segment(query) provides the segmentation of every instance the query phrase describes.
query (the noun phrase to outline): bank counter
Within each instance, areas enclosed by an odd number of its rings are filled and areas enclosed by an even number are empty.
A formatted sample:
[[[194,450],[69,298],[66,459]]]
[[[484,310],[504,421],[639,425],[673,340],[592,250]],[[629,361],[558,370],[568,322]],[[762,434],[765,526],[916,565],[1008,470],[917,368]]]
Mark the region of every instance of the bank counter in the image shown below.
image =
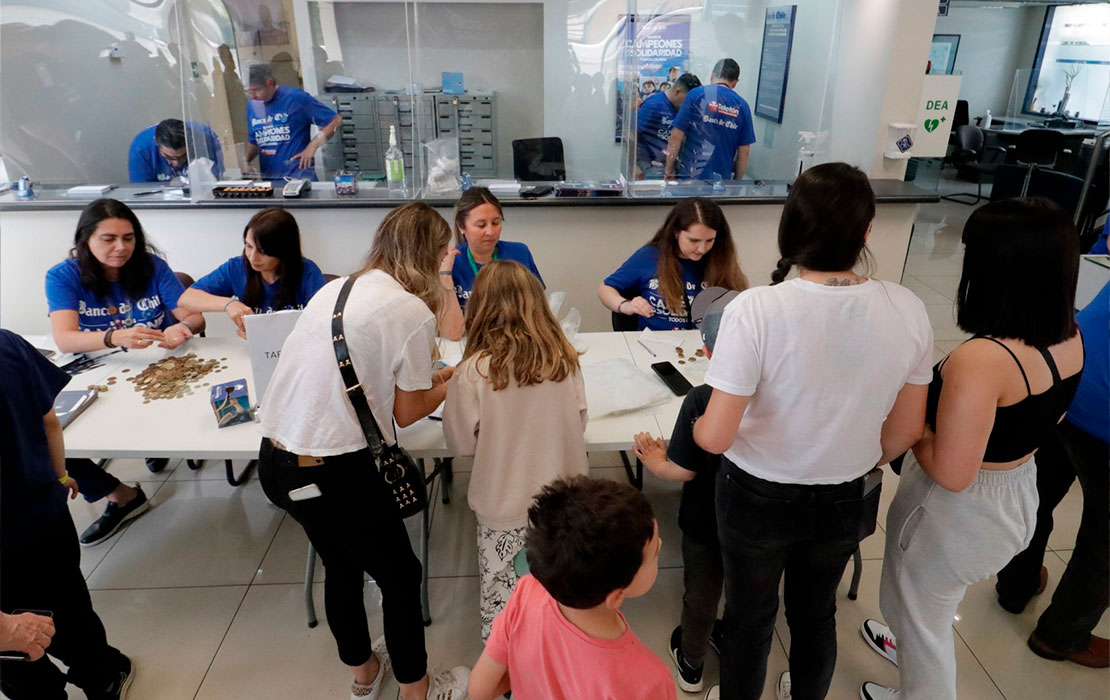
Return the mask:
[[[549,290],[568,292],[567,304],[582,312],[582,331],[609,331],[612,317],[596,298],[597,285],[655,233],[676,201],[685,196],[714,195],[729,221],[741,266],[753,285],[768,284],[777,262],[777,228],[788,189],[784,182],[724,184],[724,191],[687,184],[645,196],[549,197],[527,200],[514,196],[500,197],[505,209],[502,240],[523,242],[530,248]],[[330,183],[319,183],[301,199],[190,199],[163,194],[138,194],[152,189],[147,185],[122,186],[107,193],[135,208],[149,240],[162,252],[173,269],[198,278],[241,251],[243,228],[255,211],[270,206],[282,206],[295,213],[301,231],[303,252],[326,273],[345,275],[358,269],[371,244],[375,230],[389,209],[412,199],[391,197],[384,188],[362,188],[355,196],[337,196]],[[0,326],[26,333],[48,333],[49,325],[44,291],[44,272],[69,254],[79,213],[92,198],[67,197],[65,187],[38,187],[32,200],[17,199],[11,192],[0,196]],[[900,181],[874,180],[877,212],[868,245],[874,259],[873,277],[900,282],[918,205],[938,201],[937,195]],[[232,335],[231,323],[221,314],[208,314],[210,335]],[[432,205],[451,223],[454,200],[426,198],[420,200]]]

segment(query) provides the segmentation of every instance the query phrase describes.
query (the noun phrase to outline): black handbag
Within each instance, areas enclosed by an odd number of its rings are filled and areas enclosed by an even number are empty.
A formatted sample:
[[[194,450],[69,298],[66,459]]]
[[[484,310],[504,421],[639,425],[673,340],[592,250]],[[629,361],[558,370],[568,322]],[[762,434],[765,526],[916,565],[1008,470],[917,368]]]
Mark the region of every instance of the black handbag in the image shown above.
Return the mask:
[[[397,514],[403,519],[420,513],[427,507],[428,497],[423,470],[399,444],[390,445],[386,443],[367,401],[365,392],[356,374],[345,338],[343,324],[343,314],[345,305],[355,280],[353,276],[347,279],[340,290],[333,313],[331,326],[333,346],[347,396],[351,402],[375,461],[377,472],[389,493]]]

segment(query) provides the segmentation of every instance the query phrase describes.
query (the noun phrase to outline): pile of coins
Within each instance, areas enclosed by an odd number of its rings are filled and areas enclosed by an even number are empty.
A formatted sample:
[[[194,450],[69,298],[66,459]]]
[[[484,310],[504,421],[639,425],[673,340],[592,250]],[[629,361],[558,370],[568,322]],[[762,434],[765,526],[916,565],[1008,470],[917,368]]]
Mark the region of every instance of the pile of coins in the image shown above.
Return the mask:
[[[173,399],[193,394],[193,390],[208,386],[208,382],[201,384],[199,380],[211,373],[226,370],[228,366],[220,364],[228,358],[202,360],[194,352],[183,356],[166,358],[153,363],[136,375],[126,380],[135,384],[135,390],[143,394],[145,404],[157,399]]]
[[[697,349],[694,356],[687,357],[684,350],[680,347],[676,347],[675,349],[678,360],[678,364],[682,365],[688,362],[691,363],[695,362],[699,358],[704,357],[704,350],[701,348]]]

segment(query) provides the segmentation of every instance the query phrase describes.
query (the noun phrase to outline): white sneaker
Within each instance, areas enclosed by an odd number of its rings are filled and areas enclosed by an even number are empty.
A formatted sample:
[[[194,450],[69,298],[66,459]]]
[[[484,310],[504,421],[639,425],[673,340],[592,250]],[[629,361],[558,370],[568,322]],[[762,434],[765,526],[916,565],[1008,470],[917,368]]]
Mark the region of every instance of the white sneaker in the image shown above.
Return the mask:
[[[720,700],[721,693],[719,685],[715,685],[710,688],[705,697],[705,700]]]
[[[789,671],[784,671],[780,676],[777,687],[777,700],[791,700],[791,680]]]
[[[429,700],[461,700],[467,696],[467,691],[470,669],[464,666],[457,666],[448,671],[432,673],[427,698]]]
[[[380,666],[379,671],[372,683],[368,685],[364,685],[356,683],[352,684],[351,700],[377,700],[379,696],[384,679],[391,669],[391,662],[383,637],[376,641],[372,647],[373,653],[378,657]]]
[[[860,693],[861,700],[897,700],[900,694],[898,690],[882,686],[872,682],[866,682],[861,686]]]
[[[862,624],[860,631],[863,638],[873,650],[896,666],[898,666],[897,641],[889,627],[873,619],[866,619]]]

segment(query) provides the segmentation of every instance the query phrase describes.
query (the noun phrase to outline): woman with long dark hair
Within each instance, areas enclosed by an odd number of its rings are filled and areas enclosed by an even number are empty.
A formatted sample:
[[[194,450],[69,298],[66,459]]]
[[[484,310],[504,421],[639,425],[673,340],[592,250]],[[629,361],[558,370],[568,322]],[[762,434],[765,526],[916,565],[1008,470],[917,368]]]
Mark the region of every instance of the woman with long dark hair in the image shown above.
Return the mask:
[[[994,201],[973,212],[965,224],[963,269],[956,300],[958,326],[974,335],[933,367],[925,418],[927,430],[913,449],[916,463],[906,462],[888,516],[880,598],[881,609],[894,634],[869,619],[863,626],[864,639],[899,667],[900,690],[865,682],[860,692],[863,700],[956,700],[956,663],[952,621],[968,587],[998,572],[1013,556],[1028,546],[1034,534],[1038,501],[1034,455],[1061,422],[1079,384],[1084,362],[1083,347],[1073,313],[1079,262],[1078,236],[1068,214],[1047,199],[1031,198]],[[1106,333],[1105,326],[1089,332]],[[880,646],[874,637],[887,638]]]
[[[198,312],[222,311],[227,313],[241,337],[246,337],[243,316],[289,309],[302,309],[325,281],[319,267],[312,261],[302,256],[299,228],[292,214],[282,208],[272,207],[261,210],[250,219],[243,231],[243,252],[196,282],[181,296],[180,305]]]
[[[137,349],[157,344],[162,348],[176,348],[205,327],[203,317],[177,304],[184,289],[164,259],[148,241],[136,214],[125,203],[104,197],[88,204],[78,219],[73,247],[68,258],[50,269],[46,275],[46,292],[54,341],[62,352],[83,353],[118,347]],[[87,501],[94,502],[106,497],[109,502],[104,514],[80,535],[82,545],[94,545],[110,537],[123,523],[141,514],[150,505],[139,484],[128,487],[87,459],[65,461]],[[166,458],[147,459],[148,470],[159,472],[168,464]]]
[[[709,286],[718,286],[733,290],[747,289],[748,282],[740,267],[728,223],[720,207],[713,201],[702,198],[689,198],[675,205],[661,227],[647,244],[639,249],[599,286],[598,295],[603,305],[613,312],[638,317],[638,327],[656,330],[694,329],[689,310],[693,300],[701,290]]]
[[[466,694],[467,669],[458,668],[429,677],[420,596],[421,570],[388,487],[375,468],[371,451],[344,386],[334,350],[331,326],[337,300],[347,278],[327,283],[308,303],[286,342],[262,403],[259,475],[267,497],[298,520],[328,571],[323,594],[328,622],[342,661],[353,671],[352,700],[376,700],[391,667],[403,700],[461,700]],[[436,315],[444,296],[435,271],[447,252],[451,233],[446,221],[426,203],[411,203],[392,210],[377,229],[364,267],[356,274],[343,313],[343,331],[352,364],[372,414],[386,443],[396,443],[396,426],[405,427],[430,414],[444,400],[453,367],[433,371]],[[368,630],[363,594],[365,573],[371,576],[381,591],[385,644],[373,641]]]
[[[827,694],[836,661],[836,590],[846,566],[861,539],[875,530],[882,474],[875,467],[906,451],[922,435],[934,337],[924,305],[906,288],[860,275],[876,203],[867,175],[846,163],[827,163],[806,170],[790,189],[779,226],[778,242],[781,258],[771,286],[748,289],[726,306],[706,378],[713,391],[704,415],[694,424],[694,439],[705,451],[724,455],[717,475],[716,504],[726,592],[720,686],[709,697],[751,700],[761,698],[783,579],[786,617],[791,633],[790,670],[779,679],[779,695],[818,700]],[[795,266],[798,276],[786,279]]]

